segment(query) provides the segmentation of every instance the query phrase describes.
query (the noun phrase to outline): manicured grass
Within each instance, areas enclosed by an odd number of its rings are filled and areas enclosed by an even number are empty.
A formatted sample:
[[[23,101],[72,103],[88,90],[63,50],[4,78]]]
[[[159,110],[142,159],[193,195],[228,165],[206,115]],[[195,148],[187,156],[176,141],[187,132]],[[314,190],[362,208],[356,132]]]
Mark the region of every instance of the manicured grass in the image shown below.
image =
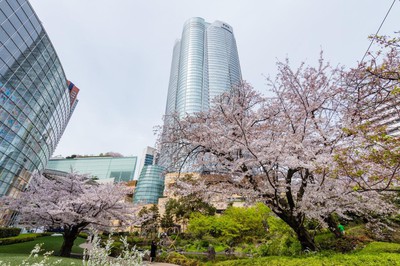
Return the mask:
[[[0,246],[0,261],[9,262],[13,265],[20,265],[23,259],[27,259],[30,253],[36,244],[43,243],[42,249],[46,251],[54,251],[53,255],[54,254],[59,254],[59,253],[63,240],[62,236],[47,236],[43,237],[40,237],[32,241],[27,242],[8,245]],[[54,261],[62,259],[63,263],[57,265],[71,265],[71,262],[74,262],[76,266],[81,264],[81,259],[74,259],[64,258],[52,256],[49,261]],[[75,241],[74,245],[72,249],[72,253],[79,254],[83,254],[83,249],[78,246],[86,241],[78,237]],[[37,258],[40,262],[41,257]]]
[[[363,249],[358,252],[360,254],[371,254],[390,253],[395,253],[400,254],[400,244],[395,243],[379,242],[374,242],[370,243]]]
[[[25,261],[28,257],[28,255],[16,254],[0,254],[0,265],[4,265],[1,263],[10,263],[10,265],[15,266],[19,266],[24,259]],[[56,261],[61,259],[61,263],[56,265],[63,266],[69,266],[73,264],[74,265],[82,265],[82,260],[78,259],[56,257],[53,256],[49,258],[49,262],[52,263],[56,262]],[[32,265],[32,263],[41,261],[43,257],[39,256],[38,258],[33,258],[28,261],[31,263]]]
[[[355,265],[353,266],[360,265],[365,266],[386,265],[391,266],[396,265],[400,265],[400,244],[392,243],[373,242],[368,244],[366,248],[360,251],[349,254],[331,253],[323,253],[312,255],[307,255],[295,257],[288,257],[280,256],[282,257],[273,256],[260,258],[236,260],[226,261],[217,263],[216,265],[223,266],[233,265],[234,266],[251,266],[255,265],[292,266],[308,265],[312,266],[333,265]]]
[[[29,254],[36,244],[43,243],[42,250],[49,251],[53,250],[54,254],[58,254],[60,250],[63,240],[62,236],[47,236],[43,237],[40,237],[32,241],[21,243],[0,246],[0,253],[19,254]],[[84,250],[78,246],[86,241],[78,237],[75,241],[74,245],[72,249],[72,253],[82,254]]]

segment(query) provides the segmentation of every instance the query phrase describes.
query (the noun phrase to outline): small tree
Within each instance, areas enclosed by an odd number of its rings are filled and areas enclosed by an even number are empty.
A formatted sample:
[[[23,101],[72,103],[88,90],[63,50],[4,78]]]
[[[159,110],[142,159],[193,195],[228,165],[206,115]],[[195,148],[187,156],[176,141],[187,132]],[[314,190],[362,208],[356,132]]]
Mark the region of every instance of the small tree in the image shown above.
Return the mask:
[[[174,219],[173,215],[172,214],[171,209],[166,207],[164,215],[161,218],[160,223],[161,229],[162,227],[165,231],[166,230],[175,226]],[[167,205],[168,207],[168,203],[167,201]]]
[[[161,225],[163,228],[167,228],[175,226],[174,220],[177,224],[181,223],[185,226],[190,218],[192,213],[200,213],[206,215],[214,215],[216,211],[216,208],[210,204],[206,202],[199,196],[195,194],[189,194],[181,197],[177,199],[172,198],[168,200],[165,206],[165,213],[161,220]]]
[[[141,227],[142,233],[143,233],[148,237],[152,237],[157,234],[160,223],[159,221],[160,217],[158,206],[154,203],[150,208],[146,208],[146,206],[145,206],[139,211],[138,216],[142,218],[143,220],[141,223]]]
[[[61,248],[60,255],[66,257],[70,256],[73,244],[79,233],[84,229],[89,227],[106,228],[112,228],[116,226],[126,226],[132,224],[135,220],[135,211],[132,204],[125,202],[124,199],[129,191],[124,185],[104,184],[98,184],[92,181],[85,176],[75,173],[67,174],[66,176],[52,175],[43,175],[36,173],[33,176],[28,190],[21,194],[19,198],[4,197],[1,199],[3,207],[20,213],[19,221],[20,225],[31,227],[61,227],[63,230],[63,236],[64,240]]]

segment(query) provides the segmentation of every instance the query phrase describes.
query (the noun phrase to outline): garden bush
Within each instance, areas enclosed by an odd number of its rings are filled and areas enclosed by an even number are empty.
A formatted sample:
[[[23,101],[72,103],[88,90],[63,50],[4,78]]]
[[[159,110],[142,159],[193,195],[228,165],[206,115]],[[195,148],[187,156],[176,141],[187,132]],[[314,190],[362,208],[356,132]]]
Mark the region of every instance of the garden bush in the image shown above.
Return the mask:
[[[122,242],[116,241],[112,244],[110,252],[110,254],[111,257],[116,257],[120,255],[121,255],[122,252],[124,247]]]
[[[13,227],[8,228],[0,227],[0,238],[6,238],[10,237],[17,236],[20,234],[21,230],[21,228],[11,228]]]
[[[296,239],[289,237],[283,237],[279,239],[277,238],[270,240],[265,243],[261,244],[257,249],[257,255],[262,256],[271,256],[278,255],[276,256],[285,255],[296,255],[300,253],[301,251],[301,247],[300,243]]]
[[[138,236],[128,236],[127,239],[128,243],[132,245],[138,245],[140,246],[145,245],[149,245],[149,241],[146,240]]]
[[[15,237],[4,238],[0,239],[0,245],[6,245],[19,243],[31,241],[35,240],[38,237],[36,236],[28,235],[29,236]]]
[[[88,237],[88,233],[80,232],[82,233],[79,233],[78,237],[85,239],[89,238]]]
[[[169,253],[162,253],[157,260],[157,261],[175,264],[182,266],[201,266],[202,264],[201,262],[194,259],[192,259],[188,258],[183,255],[176,252],[173,252]]]

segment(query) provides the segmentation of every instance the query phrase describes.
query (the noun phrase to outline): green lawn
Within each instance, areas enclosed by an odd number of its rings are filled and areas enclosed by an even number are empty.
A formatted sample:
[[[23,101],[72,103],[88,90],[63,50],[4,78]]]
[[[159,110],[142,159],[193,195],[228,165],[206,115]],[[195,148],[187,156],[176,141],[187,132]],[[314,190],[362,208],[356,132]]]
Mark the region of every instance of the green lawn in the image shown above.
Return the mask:
[[[1,253],[0,256],[0,266],[3,266],[2,262],[3,263],[9,263],[13,266],[20,266],[22,261],[27,259],[28,255],[16,254],[5,254]],[[75,266],[82,265],[82,260],[78,259],[66,258],[57,257],[53,256],[49,258],[49,262],[51,263],[61,259],[62,261],[61,263],[56,265],[64,266],[77,265]],[[39,258],[29,260],[30,263],[37,262],[41,261],[42,257],[42,256],[37,257]]]
[[[308,255],[293,257],[279,256],[274,256],[259,258],[219,262],[215,265],[224,266],[251,266],[256,265],[263,266],[261,265],[276,266],[300,266],[304,265],[311,266],[322,266],[339,265],[348,266],[352,265],[356,266],[360,265],[365,266],[373,266],[377,265],[382,266],[386,266],[400,265],[400,244],[392,243],[372,242],[360,251],[348,254],[332,253],[318,253],[314,255]]]
[[[61,247],[63,241],[62,236],[47,236],[45,237],[40,237],[32,241],[21,243],[0,246],[0,261],[9,262],[13,265],[20,265],[21,262],[28,257],[31,251],[37,243],[43,243],[42,247],[45,251],[49,251],[53,250],[54,254],[58,254]],[[75,241],[72,251],[72,253],[81,254],[83,253],[83,249],[78,246],[86,241],[78,237]],[[63,263],[57,265],[71,265],[71,261],[75,263],[75,265],[81,265],[81,259],[72,259],[62,258]],[[60,259],[60,257],[52,256],[49,260],[54,261]]]

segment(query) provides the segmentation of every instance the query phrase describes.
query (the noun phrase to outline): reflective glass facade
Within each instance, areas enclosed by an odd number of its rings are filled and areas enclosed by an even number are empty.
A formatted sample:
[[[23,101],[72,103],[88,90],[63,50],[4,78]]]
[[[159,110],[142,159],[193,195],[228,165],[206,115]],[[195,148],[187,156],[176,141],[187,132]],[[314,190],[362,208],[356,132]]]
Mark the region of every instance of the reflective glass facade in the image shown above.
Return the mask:
[[[206,22],[203,18],[195,17],[186,21],[184,25],[181,39],[176,41],[174,46],[172,60],[165,115],[164,122],[166,124],[170,123],[170,114],[177,113],[181,115],[190,114],[208,110],[214,97],[229,90],[240,83],[242,79],[238,52],[232,27],[228,24],[224,22],[218,21],[211,23]],[[161,148],[159,158],[159,164],[167,168],[171,168],[169,154],[169,150],[175,149],[165,144]],[[190,162],[186,162],[187,170],[191,172],[195,170],[189,166]]]
[[[167,100],[166,111],[167,116],[175,112],[182,114],[200,112],[208,109],[212,100],[215,96],[220,94],[239,84],[241,80],[241,73],[238,53],[232,27],[226,23],[219,21],[212,23],[205,22],[202,18],[195,17],[188,20],[184,25],[181,39],[176,42],[174,46]]]
[[[60,171],[67,172],[71,172],[71,170],[84,174],[88,174],[100,181],[126,182],[133,180],[136,166],[137,162],[137,157],[89,157],[87,158],[56,159],[51,159],[47,165],[47,169]]]
[[[164,186],[164,178],[163,174],[164,168],[160,166],[156,165],[145,165],[142,169],[137,184],[134,194],[134,203],[139,204],[157,204],[159,198],[163,196]]]
[[[67,124],[71,114],[71,103],[65,75],[56,53],[41,23],[27,0],[0,0],[0,195],[9,195],[16,196],[18,192],[24,189],[29,181],[30,175],[34,170],[42,171],[45,167],[49,158],[53,152]]]

